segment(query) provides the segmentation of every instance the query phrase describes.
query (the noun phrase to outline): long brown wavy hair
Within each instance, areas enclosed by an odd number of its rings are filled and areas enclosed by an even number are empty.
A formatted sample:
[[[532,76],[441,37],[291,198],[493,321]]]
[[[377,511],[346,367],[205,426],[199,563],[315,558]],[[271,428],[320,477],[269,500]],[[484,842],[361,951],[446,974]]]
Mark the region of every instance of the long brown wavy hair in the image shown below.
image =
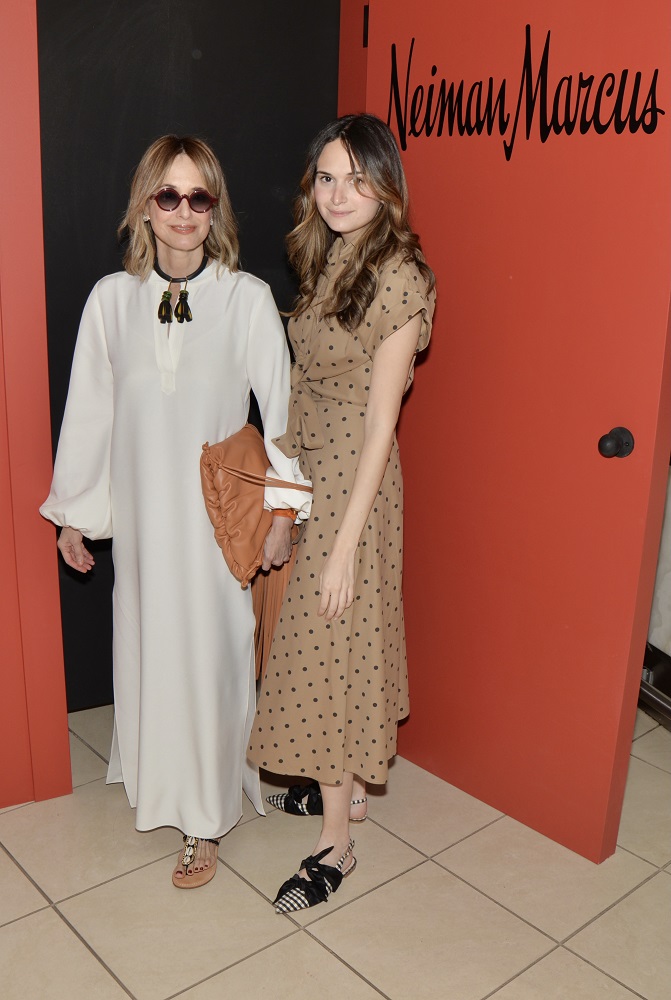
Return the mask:
[[[184,153],[190,158],[202,175],[209,193],[219,201],[211,210],[212,224],[204,244],[204,250],[208,257],[235,272],[239,265],[239,246],[236,221],[232,209],[222,168],[215,154],[207,143],[192,136],[165,135],[154,141],[145,152],[134,174],[127,208],[118,230],[119,238],[128,237],[128,243],[123,260],[124,270],[145,280],[151,272],[156,258],[156,245],[151,225],[143,219],[149,197],[159,189],[170,166],[177,155]]]
[[[326,267],[328,254],[336,236],[319,214],[314,195],[314,189],[318,160],[325,146],[338,139],[343,143],[360,184],[365,184],[382,206],[357,242],[345,268],[337,280],[330,298],[323,306],[324,316],[335,316],[341,326],[351,332],[360,325],[377,292],[380,272],[387,260],[400,255],[403,260],[415,263],[427,281],[429,291],[435,283],[434,274],[425,262],[418,237],[410,228],[407,184],[394,136],[388,126],[378,117],[367,113],[340,117],[323,128],[309,147],[305,170],[294,206],[294,228],[286,239],[289,260],[299,276],[299,293],[291,316],[301,315],[313,302],[318,280]]]

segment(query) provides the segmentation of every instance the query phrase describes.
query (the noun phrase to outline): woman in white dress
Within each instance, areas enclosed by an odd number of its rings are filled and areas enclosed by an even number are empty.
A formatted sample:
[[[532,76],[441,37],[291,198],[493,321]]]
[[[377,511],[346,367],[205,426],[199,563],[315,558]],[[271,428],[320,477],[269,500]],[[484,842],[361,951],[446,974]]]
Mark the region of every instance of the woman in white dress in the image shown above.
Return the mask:
[[[237,431],[246,421],[251,387],[258,401],[272,476],[304,484],[296,459],[287,459],[271,442],[285,431],[289,385],[289,360],[283,328],[268,285],[239,269],[236,227],[221,167],[209,146],[193,137],[163,136],[148,148],[134,175],[128,208],[120,229],[129,233],[123,271],[102,278],[93,289],[82,315],[50,495],[40,512],[62,528],[57,546],[70,567],[86,574],[95,563],[83,540],[114,537],[113,641],[115,724],[107,782],[123,781],[140,831],[172,825],[184,833],[184,849],[172,875],[175,886],[192,888],[213,878],[219,838],[237,823],[242,813],[242,789],[262,814],[258,772],[244,755],[255,710],[253,615],[250,595],[230,573],[216,544],[202,497],[198,465],[203,441],[218,441]],[[264,548],[264,569],[288,561],[292,519],[308,517],[306,494],[284,488],[266,488],[266,506],[276,511]]]

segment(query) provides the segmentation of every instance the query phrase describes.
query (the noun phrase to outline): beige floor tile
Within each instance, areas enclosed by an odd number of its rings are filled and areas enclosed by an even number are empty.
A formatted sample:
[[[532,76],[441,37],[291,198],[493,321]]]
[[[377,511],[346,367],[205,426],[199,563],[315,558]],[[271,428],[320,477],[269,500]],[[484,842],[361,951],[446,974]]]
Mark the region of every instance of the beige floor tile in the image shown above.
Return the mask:
[[[658,723],[639,708],[637,708],[633,739],[635,740],[646,733],[658,727]]]
[[[3,1000],[128,1000],[127,994],[114,980],[63,921],[51,908],[34,914],[0,929],[0,980]]]
[[[439,855],[434,859],[446,868],[557,940],[564,939],[648,878],[654,871],[653,866],[620,849],[600,865],[594,864],[510,818],[506,817]]]
[[[274,810],[266,819],[231,832],[222,844],[220,855],[228,865],[265,895],[269,901],[273,900],[280,885],[297,871],[301,860],[309,854],[318,838],[321,820],[317,817],[295,817]],[[291,919],[304,926],[415,866],[424,860],[422,856],[368,819],[365,823],[351,826],[351,834],[355,841],[355,854],[358,864],[351,877],[344,880],[338,890],[325,904],[293,914]],[[274,913],[273,909],[268,905],[269,912]]]
[[[602,970],[649,1000],[668,1000],[671,990],[671,952],[668,933],[671,908],[671,876],[663,871],[618,904],[568,942],[568,947]]]
[[[31,803],[21,803],[15,805],[4,807],[0,810],[0,815],[9,812],[18,808],[20,808]]]
[[[69,733],[73,788],[105,776],[107,772],[107,764],[95,753],[91,750],[74,735]]]
[[[635,1000],[635,994],[575,956],[561,948],[546,957],[502,989],[494,994],[491,1000]]]
[[[506,982],[552,948],[552,941],[458,880],[430,860],[413,872],[404,875],[312,925],[309,931],[392,1000],[478,1000]]]
[[[660,867],[671,861],[671,775],[635,757],[631,757],[617,844]]]
[[[170,881],[172,865],[165,859],[60,904],[59,908],[92,948],[113,971],[138,1000],[159,1000],[191,986],[285,936],[288,928],[286,923],[278,919],[262,898],[221,864],[213,881],[196,890],[177,890]]]
[[[72,795],[32,804],[0,816],[0,840],[46,894],[53,900],[58,900],[115,877],[179,849],[179,835],[177,831],[166,828],[148,833],[138,833],[134,827],[134,811],[130,809],[123,787],[118,784],[106,786],[102,779],[76,788]]]
[[[633,742],[632,755],[650,764],[671,773],[671,732],[660,726]]]
[[[0,850],[0,925],[5,924],[47,906],[47,902],[13,861],[6,855],[4,851]]]
[[[113,728],[113,706],[109,705],[68,714],[68,724],[70,729],[95,750],[107,761],[109,760]]]
[[[242,815],[237,825],[240,826],[252,820],[265,818],[258,813],[257,814],[255,807],[244,793],[242,796]]]
[[[369,814],[374,820],[418,850],[428,855],[435,854],[501,817],[502,813],[454,787],[407,760],[397,756],[390,767],[388,784],[384,793],[380,794],[373,788],[369,793]]]
[[[233,968],[182,994],[179,1000],[222,1000],[227,997],[239,1000],[337,1000],[379,1000],[380,994],[342,964],[322,946],[308,937],[301,931],[246,960]]]

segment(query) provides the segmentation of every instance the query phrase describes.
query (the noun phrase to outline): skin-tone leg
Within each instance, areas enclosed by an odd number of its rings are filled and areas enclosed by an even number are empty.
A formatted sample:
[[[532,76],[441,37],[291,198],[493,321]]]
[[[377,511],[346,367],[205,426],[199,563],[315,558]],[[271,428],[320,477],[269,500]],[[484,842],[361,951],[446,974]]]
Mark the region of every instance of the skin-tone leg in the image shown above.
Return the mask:
[[[354,800],[364,799],[366,796],[366,785],[364,781],[354,776],[351,799]],[[367,813],[367,803],[363,802],[356,805],[351,805],[350,810],[350,818],[356,820],[365,817]]]
[[[217,845],[200,840],[197,847],[194,860],[187,870],[187,876],[197,871],[202,871],[208,868],[215,862],[218,849]],[[183,868],[179,865],[174,875],[178,879],[185,877]],[[180,852],[180,859],[183,853]]]
[[[333,847],[332,851],[322,859],[321,863],[334,866],[347,850],[349,843],[349,825],[350,803],[352,798],[353,776],[350,772],[344,772],[342,785],[337,786],[324,784],[320,784],[324,810],[320,837],[312,853],[314,856],[327,847]],[[351,858],[345,862],[345,871],[350,866]],[[307,873],[303,869],[299,874],[303,877],[307,877]]]

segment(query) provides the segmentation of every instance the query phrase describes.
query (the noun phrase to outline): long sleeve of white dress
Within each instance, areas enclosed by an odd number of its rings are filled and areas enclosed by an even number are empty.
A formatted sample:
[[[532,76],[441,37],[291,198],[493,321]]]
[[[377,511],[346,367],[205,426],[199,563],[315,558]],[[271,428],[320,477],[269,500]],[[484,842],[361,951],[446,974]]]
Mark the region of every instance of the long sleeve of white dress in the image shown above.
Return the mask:
[[[274,329],[278,323],[277,307],[268,288],[265,295],[259,297],[250,326],[248,343],[247,369],[251,385],[258,403],[264,427],[264,443],[271,466],[267,472],[268,476],[303,485],[310,485],[300,471],[298,458],[290,458],[283,454],[273,442],[273,438],[278,437],[285,432],[290,384],[286,345],[281,339],[268,337],[268,331]],[[304,520],[309,517],[312,495],[303,491],[267,486],[265,492],[265,505],[267,509],[294,509],[297,513],[297,520]],[[273,403],[276,399],[283,400],[280,411]]]
[[[82,316],[73,362],[69,389],[59,442],[50,495],[40,509],[41,515],[59,525],[77,528],[90,539],[109,538],[113,532],[110,492],[110,458],[113,417],[113,374],[107,350],[101,310],[96,286],[89,297]]]

